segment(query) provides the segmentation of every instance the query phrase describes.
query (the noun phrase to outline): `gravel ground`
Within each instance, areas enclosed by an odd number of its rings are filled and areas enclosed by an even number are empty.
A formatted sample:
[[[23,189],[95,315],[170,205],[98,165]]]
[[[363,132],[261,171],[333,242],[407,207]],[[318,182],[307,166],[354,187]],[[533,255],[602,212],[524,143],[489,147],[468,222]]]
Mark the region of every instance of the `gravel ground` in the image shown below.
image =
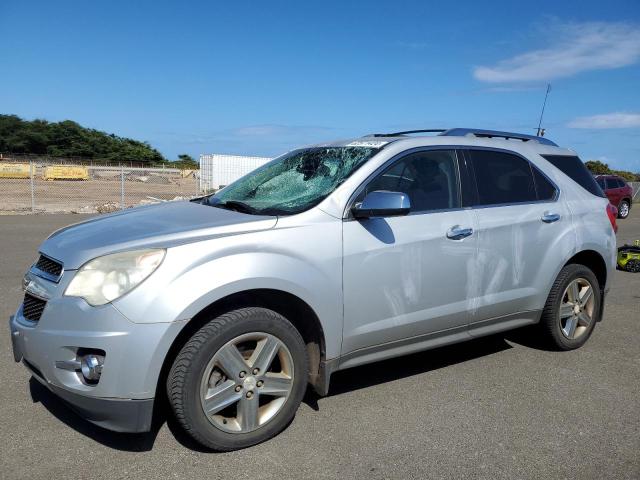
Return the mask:
[[[224,454],[205,453],[160,414],[153,433],[139,435],[108,433],[80,419],[34,380],[23,367],[13,362],[8,331],[0,337],[0,443],[0,478],[56,479],[61,478],[168,478],[250,478],[254,480],[264,478],[555,478],[640,478],[640,275],[616,271],[604,318],[585,348],[567,354],[541,350],[530,330],[517,331],[334,374],[330,395],[324,399],[308,394],[292,425],[275,439],[247,450]],[[77,215],[0,216],[0,269],[1,317],[7,319],[21,301],[20,279],[34,258],[38,244],[53,230],[83,218]],[[619,244],[640,238],[640,208],[620,223]]]
[[[36,212],[59,213],[95,213],[97,206],[110,202],[121,203],[121,186],[117,172],[111,172],[116,178],[109,179],[99,178],[86,181],[48,181],[37,178],[34,182],[34,204]],[[173,174],[164,176],[156,175],[142,178],[148,178],[148,182],[126,181],[124,201],[125,207],[135,206],[152,198],[171,200],[177,197],[190,197],[198,192],[195,178],[181,178]],[[31,213],[32,201],[29,179],[12,179],[0,178],[0,215],[23,213]],[[41,236],[47,234],[43,229]]]

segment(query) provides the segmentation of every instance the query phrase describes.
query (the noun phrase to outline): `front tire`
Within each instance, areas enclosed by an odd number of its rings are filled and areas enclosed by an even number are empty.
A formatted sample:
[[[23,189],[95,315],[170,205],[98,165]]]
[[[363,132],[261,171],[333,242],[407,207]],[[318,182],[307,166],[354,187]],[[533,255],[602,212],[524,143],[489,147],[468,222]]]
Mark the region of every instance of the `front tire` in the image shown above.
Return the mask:
[[[570,350],[578,348],[585,344],[600,318],[602,295],[598,281],[593,272],[584,265],[571,264],[566,266],[561,270],[552,287],[541,316],[540,325],[543,335],[551,347],[560,350]]]
[[[218,451],[236,450],[260,443],[276,435],[286,427],[294,417],[306,389],[308,370],[308,360],[304,342],[298,331],[286,318],[269,309],[252,307],[235,310],[213,319],[194,334],[178,354],[168,376],[167,385],[168,398],[176,417],[182,428],[198,442],[206,447]]]

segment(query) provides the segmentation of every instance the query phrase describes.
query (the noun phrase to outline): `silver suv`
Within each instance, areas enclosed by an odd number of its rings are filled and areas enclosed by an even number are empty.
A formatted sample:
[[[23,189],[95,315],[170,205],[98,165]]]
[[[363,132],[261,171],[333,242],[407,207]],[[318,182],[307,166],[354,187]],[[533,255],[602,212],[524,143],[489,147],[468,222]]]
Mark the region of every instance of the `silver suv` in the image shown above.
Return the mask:
[[[167,400],[181,426],[200,443],[214,450],[232,450],[256,444],[278,434],[293,418],[309,383],[321,395],[328,394],[330,376],[334,371],[533,324],[556,349],[567,350],[583,346],[603,314],[604,299],[615,264],[615,211],[575,153],[544,138],[487,130],[451,129],[430,136],[418,131],[378,134],[290,151],[213,195],[189,201],[147,206],[96,218],[56,231],[40,246],[40,257],[24,277],[25,300],[10,321],[15,360],[23,363],[33,376],[93,423],[115,431],[140,432],[150,429],[154,405]]]

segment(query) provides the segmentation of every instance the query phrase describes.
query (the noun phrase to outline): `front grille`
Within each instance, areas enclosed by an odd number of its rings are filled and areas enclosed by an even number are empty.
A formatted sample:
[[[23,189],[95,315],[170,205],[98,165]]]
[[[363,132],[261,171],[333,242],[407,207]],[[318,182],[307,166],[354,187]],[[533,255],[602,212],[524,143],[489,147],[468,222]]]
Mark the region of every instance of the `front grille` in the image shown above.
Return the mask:
[[[46,305],[46,301],[33,296],[26,292],[24,299],[23,306],[23,314],[24,318],[34,322],[38,322]]]
[[[35,266],[38,269],[55,277],[58,277],[62,274],[63,266],[58,262],[42,255],[41,254]]]

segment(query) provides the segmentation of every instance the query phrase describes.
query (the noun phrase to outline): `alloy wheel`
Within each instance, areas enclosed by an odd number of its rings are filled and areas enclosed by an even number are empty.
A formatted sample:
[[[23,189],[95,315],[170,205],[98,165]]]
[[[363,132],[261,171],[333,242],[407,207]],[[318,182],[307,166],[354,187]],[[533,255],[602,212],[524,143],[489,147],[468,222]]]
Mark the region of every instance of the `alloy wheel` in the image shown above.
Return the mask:
[[[208,420],[215,426],[223,431],[235,433],[245,433],[253,431],[269,422],[282,409],[290,395],[294,379],[294,363],[290,352],[284,343],[274,336],[263,332],[253,332],[238,336],[225,344],[215,353],[205,369],[201,382],[200,393],[201,406]]]
[[[570,282],[565,291],[562,298],[562,302],[559,311],[559,319],[561,331],[565,337],[571,340],[575,340],[585,334],[593,321],[594,309],[595,304],[593,287],[589,281],[584,278],[577,278]]]
[[[629,206],[627,202],[622,202],[619,208],[619,215],[621,218],[625,218],[628,216],[629,212]]]

